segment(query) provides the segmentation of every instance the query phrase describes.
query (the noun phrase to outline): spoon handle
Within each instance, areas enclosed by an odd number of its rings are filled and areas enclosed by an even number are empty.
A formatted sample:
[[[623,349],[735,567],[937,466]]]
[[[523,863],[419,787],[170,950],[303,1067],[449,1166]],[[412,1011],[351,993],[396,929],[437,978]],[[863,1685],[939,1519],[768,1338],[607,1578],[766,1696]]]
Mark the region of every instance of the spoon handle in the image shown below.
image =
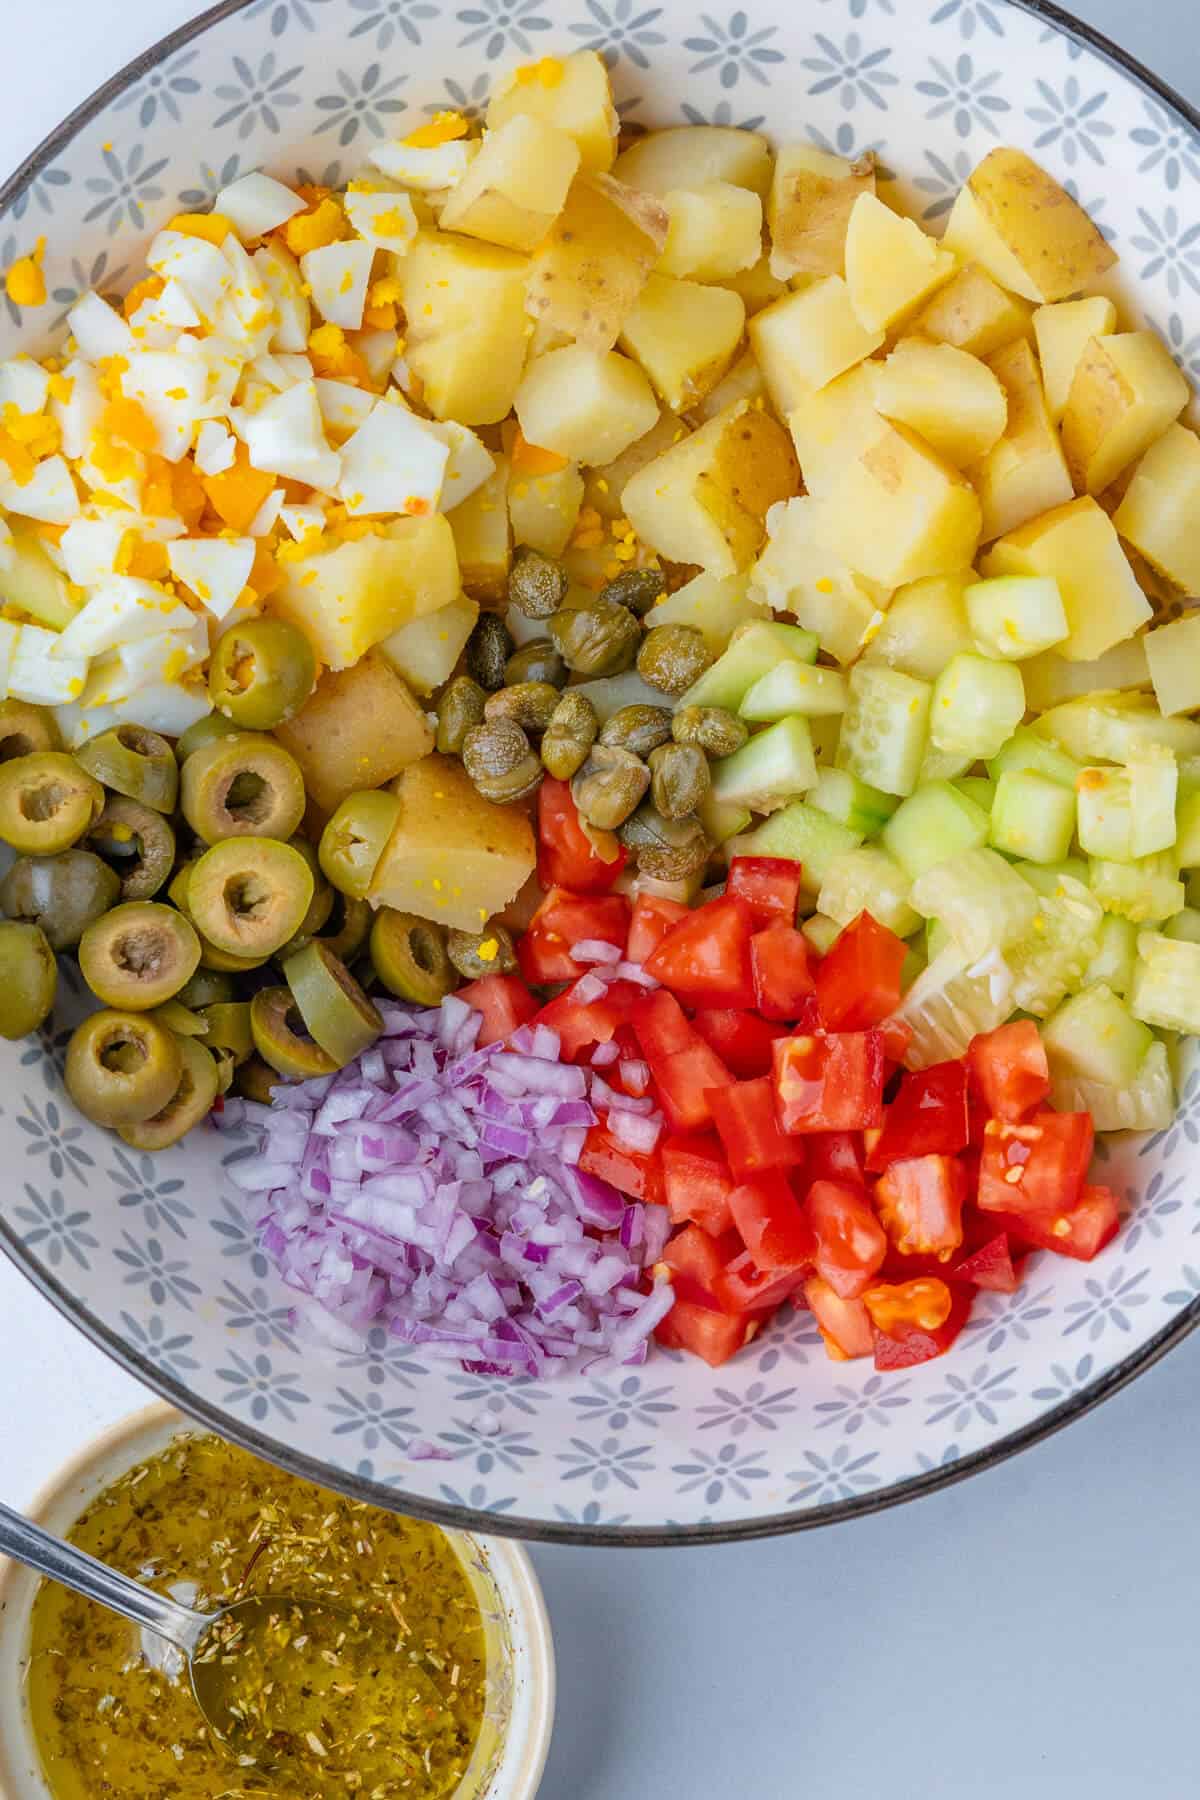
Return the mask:
[[[211,1619],[138,1583],[0,1503],[0,1552],[165,1638],[188,1657]]]

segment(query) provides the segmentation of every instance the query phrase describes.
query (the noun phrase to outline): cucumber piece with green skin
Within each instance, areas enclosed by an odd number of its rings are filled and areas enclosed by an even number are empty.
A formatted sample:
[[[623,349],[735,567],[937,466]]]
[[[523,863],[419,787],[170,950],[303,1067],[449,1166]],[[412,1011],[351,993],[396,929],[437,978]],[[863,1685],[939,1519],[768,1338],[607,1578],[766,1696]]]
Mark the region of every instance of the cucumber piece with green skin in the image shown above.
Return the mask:
[[[815,662],[819,646],[816,635],[799,627],[764,620],[749,623],[736,630],[727,649],[676,703],[679,708],[693,705],[721,707],[736,713],[749,690],[784,659],[809,666]]]
[[[953,782],[952,787],[963,797],[990,814],[995,801],[996,791],[996,782],[988,778],[967,776]]]
[[[1116,1087],[1066,1075],[1052,1075],[1051,1101],[1058,1111],[1089,1111],[1097,1131],[1152,1131],[1169,1129],[1175,1119],[1177,1098],[1167,1045],[1156,1039],[1148,1049],[1134,1080]]]
[[[833,768],[820,768],[815,786],[808,797],[812,805],[867,837],[875,836],[895,812],[899,803],[896,798],[866,784],[844,770]]]
[[[836,858],[826,873],[818,897],[818,911],[836,920],[843,926],[849,925],[860,913],[867,911],[880,923],[901,937],[907,937],[918,930],[921,923],[920,915],[908,904],[911,882],[905,871],[885,850],[873,845],[863,845]]]
[[[1183,883],[1178,880],[1176,863],[1170,852],[1131,862],[1091,858],[1089,878],[1091,889],[1105,911],[1141,924],[1165,922],[1183,909],[1187,899]]]
[[[697,806],[697,814],[711,844],[717,846],[746,831],[753,821],[750,809],[741,805],[722,803],[715,799],[710,786]]]
[[[1196,943],[1200,943],[1200,910],[1185,906],[1185,908],[1168,921],[1164,928],[1164,935],[1174,940]]]
[[[931,693],[929,684],[889,668],[877,667],[860,662],[852,670],[848,681],[849,697],[837,753],[837,766],[890,795],[905,797],[915,789],[927,744]]]
[[[1038,911],[1032,927],[1024,937],[1006,947],[1004,954],[1013,980],[1013,1004],[1039,1019],[1049,1016],[1069,994],[1080,990],[1099,947],[1103,914],[1099,903],[1086,887],[1067,876],[1056,875],[1052,892],[1038,894]]]
[[[945,782],[928,784],[904,801],[884,827],[880,840],[913,881],[942,861],[987,844],[989,832],[989,814],[954,786]]]
[[[1135,1017],[1149,1025],[1193,1035],[1200,1034],[1200,945],[1171,939],[1161,933],[1145,931],[1138,936],[1138,956],[1130,999],[1130,1009]]]
[[[914,882],[909,900],[914,909],[926,918],[937,918],[945,925],[966,956],[978,959],[995,947],[1003,951],[1008,944],[1024,937],[1032,928],[1039,909],[1039,897],[1024,879],[992,849],[980,848],[967,851],[928,870]]]
[[[1031,862],[1021,862],[1016,865],[1019,873],[1041,894],[1053,896],[1060,893],[1064,879],[1077,883],[1086,890],[1089,884],[1090,870],[1088,863],[1080,858],[1068,857],[1059,862],[1047,865],[1038,865]]]
[[[787,858],[799,862],[803,870],[802,885],[812,896],[817,894],[835,859],[862,842],[861,834],[838,822],[805,801],[799,799],[778,811],[745,836],[729,842],[729,853]]]
[[[1169,850],[1176,844],[1177,828],[1178,766],[1174,754],[1164,746],[1151,744],[1139,747],[1128,763],[1131,801],[1131,855],[1137,858]]]
[[[927,962],[932,963],[945,950],[954,946],[955,941],[949,928],[936,919],[931,919],[926,922],[925,939]]]
[[[782,720],[750,739],[741,749],[711,765],[711,793],[714,801],[721,806],[743,806],[763,812],[813,788],[818,778],[807,720],[797,715]]]
[[[1013,981],[1005,960],[997,950],[974,962],[954,944],[934,958],[905,994],[892,1018],[908,1027],[912,1035],[904,1056],[905,1067],[918,1071],[940,1062],[963,1057],[974,1037],[994,1030],[1008,1019],[1013,1007]]]
[[[1200,789],[1182,794],[1177,805],[1177,828],[1176,851],[1181,867],[1191,869],[1200,867]]]
[[[1159,743],[1180,758],[1200,755],[1200,722],[1184,717],[1164,718],[1145,695],[1110,692],[1063,704],[1043,713],[1032,728],[1038,735],[1047,738],[1083,764],[1104,761],[1126,764],[1140,746]]]
[[[1132,860],[1132,798],[1130,778],[1126,769],[1106,767],[1090,767],[1081,770],[1077,783],[1078,836],[1081,849],[1090,856],[1120,862]]]
[[[989,777],[994,781],[1010,770],[1038,773],[1074,791],[1082,765],[1047,739],[1022,725],[987,763]]]
[[[1038,773],[1010,770],[1000,776],[990,817],[990,843],[994,849],[1039,864],[1057,864],[1068,855],[1076,826],[1076,797],[1068,789]]]
[[[932,744],[927,747],[918,776],[917,790],[932,782],[956,782],[962,779],[977,760],[973,755],[956,752],[949,752],[936,749]]]
[[[1108,986],[1095,985],[1068,999],[1042,1027],[1042,1038],[1052,1074],[1073,1077],[1115,1087],[1134,1082],[1154,1035],[1146,1024],[1134,1018],[1126,1004]]]
[[[778,720],[793,714],[824,717],[841,715],[846,709],[848,691],[846,677],[836,670],[784,660],[754,683],[743,699],[739,711],[742,718],[752,722],[766,722]]]
[[[1128,920],[1106,913],[1100,926],[1098,951],[1085,972],[1084,986],[1103,984],[1124,998],[1128,998],[1132,987],[1137,957],[1137,927]]]
[[[826,955],[840,936],[843,928],[837,921],[818,912],[805,921],[801,927],[801,932],[820,956]]]
[[[1071,632],[1058,583],[1053,577],[1000,577],[967,586],[964,598],[969,625],[978,651],[987,657],[1005,660],[1023,660],[1050,649],[1067,638]]]
[[[930,715],[930,740],[938,750],[985,760],[996,755],[1020,724],[1027,708],[1021,672],[1014,664],[970,653],[959,653],[941,673],[934,685]]]

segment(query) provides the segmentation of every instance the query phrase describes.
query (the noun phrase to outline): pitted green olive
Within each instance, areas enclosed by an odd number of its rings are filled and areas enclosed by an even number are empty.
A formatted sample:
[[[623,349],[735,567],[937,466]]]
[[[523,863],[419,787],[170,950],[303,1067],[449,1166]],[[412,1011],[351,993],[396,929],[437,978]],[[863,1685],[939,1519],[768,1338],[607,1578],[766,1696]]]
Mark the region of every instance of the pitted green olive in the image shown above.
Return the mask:
[[[133,902],[120,905],[85,928],[78,949],[79,968],[92,991],[104,1004],[128,1011],[146,1011],[174,997],[194,973],[200,960],[201,944],[189,919],[169,906],[153,902]]]
[[[18,1039],[39,1028],[52,1011],[57,991],[57,964],[49,942],[40,927],[34,923],[4,922],[0,924],[0,1038]]]
[[[237,836],[289,840],[300,825],[307,803],[302,773],[293,757],[275,740],[262,734],[240,733],[228,738],[212,740],[189,754],[181,769],[181,807],[186,820],[198,837],[210,845]]]
[[[101,858],[118,876],[122,900],[148,900],[158,893],[171,875],[176,853],[175,831],[162,813],[138,801],[119,794],[109,797],[101,814],[81,840],[81,845]]]
[[[38,751],[0,764],[0,837],[21,854],[53,854],[76,844],[102,812],[105,801],[104,788],[64,752]]]
[[[71,849],[49,857],[23,857],[14,862],[0,886],[0,903],[9,918],[36,924],[43,930],[52,950],[59,951],[77,946],[84,929],[118,903],[120,878],[98,857],[83,849]]]
[[[158,1022],[144,1014],[108,1009],[90,1015],[75,1031],[68,1046],[63,1077],[67,1091],[79,1111],[96,1124],[118,1128],[142,1122],[164,1109],[178,1088],[182,1069],[181,1041]]]
[[[303,855],[292,845],[274,838],[228,838],[206,850],[192,870],[187,889],[187,909],[197,928],[216,949],[238,957],[265,957],[275,953],[295,935],[311,904],[315,888],[313,874]]]
[[[178,1039],[181,1062],[179,1080],[172,1096],[161,1109],[144,1121],[120,1126],[117,1132],[123,1141],[139,1151],[154,1152],[164,1149],[182,1138],[211,1111],[219,1091],[219,1070],[213,1054],[195,1037]]]
[[[174,810],[178,794],[179,776],[175,754],[165,737],[136,725],[126,724],[114,728],[83,744],[75,753],[80,766],[106,787],[161,813],[169,814]]]

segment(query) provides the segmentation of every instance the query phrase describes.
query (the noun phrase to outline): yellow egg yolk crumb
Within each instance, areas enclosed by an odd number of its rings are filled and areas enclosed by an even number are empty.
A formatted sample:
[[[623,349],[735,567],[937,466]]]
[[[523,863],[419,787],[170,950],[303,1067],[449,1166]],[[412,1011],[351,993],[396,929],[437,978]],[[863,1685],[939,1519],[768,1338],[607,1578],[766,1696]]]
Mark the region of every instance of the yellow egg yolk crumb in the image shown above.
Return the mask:
[[[47,298],[47,288],[42,266],[46,245],[45,236],[37,240],[34,250],[28,255],[15,261],[7,272],[5,285],[8,298],[15,306],[34,307],[44,304]]]

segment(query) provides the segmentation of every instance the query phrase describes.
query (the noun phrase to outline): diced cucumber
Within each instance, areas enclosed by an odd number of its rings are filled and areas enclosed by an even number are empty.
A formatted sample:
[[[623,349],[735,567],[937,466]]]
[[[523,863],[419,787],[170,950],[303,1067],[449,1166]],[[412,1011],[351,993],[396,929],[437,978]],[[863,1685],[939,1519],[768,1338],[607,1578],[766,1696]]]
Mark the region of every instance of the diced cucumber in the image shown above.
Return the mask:
[[[924,579],[899,589],[863,655],[864,662],[888,666],[931,683],[956,654],[974,648],[964,603],[965,577],[959,574]]]
[[[1193,870],[1188,874],[1186,883],[1185,896],[1188,905],[1200,908],[1200,870]]]
[[[857,663],[849,676],[849,703],[843,719],[836,764],[870,785],[901,797],[911,794],[916,785],[927,741],[931,690],[928,684],[896,670]]]
[[[1050,739],[1084,764],[1102,760],[1126,764],[1141,745],[1156,743],[1172,750],[1180,758],[1200,754],[1200,722],[1180,717],[1164,718],[1144,695],[1109,692],[1057,706],[1041,716],[1034,727],[1038,734]]]
[[[815,757],[820,765],[830,768],[834,764],[841,733],[841,717],[833,715],[823,716],[818,715],[810,719],[810,729]]]
[[[711,765],[711,796],[718,805],[743,806],[764,812],[810,789],[818,779],[807,720],[796,715],[782,720],[752,738],[739,750]]]
[[[1130,1002],[1134,1016],[1150,1025],[1195,1035],[1200,1033],[1200,945],[1171,939],[1160,933],[1142,931],[1138,938],[1138,956]]]
[[[768,621],[754,621],[737,628],[725,651],[677,702],[680,707],[690,705],[718,706],[736,712],[751,687],[783,660],[807,664],[815,662],[819,644],[815,634],[794,626]]]
[[[968,958],[980,958],[993,948],[1003,949],[1010,943],[1020,939],[1031,929],[1040,905],[1036,893],[1004,859],[991,849],[981,848],[967,851],[926,871],[913,884],[909,902],[924,918],[937,918],[948,928],[957,944]]]
[[[988,774],[994,781],[1010,770],[1038,773],[1074,791],[1081,764],[1046,739],[1027,728],[1021,726],[988,762]]]
[[[899,803],[896,798],[866,784],[844,770],[833,768],[820,768],[816,784],[809,795],[810,803],[865,837],[875,836],[895,812]]]
[[[1175,860],[1169,852],[1131,862],[1121,862],[1092,858],[1090,866],[1090,887],[1105,911],[1141,924],[1164,922],[1182,910],[1186,899],[1184,887],[1177,877]]]
[[[1182,795],[1177,805],[1177,831],[1176,852],[1182,868],[1193,869],[1200,867],[1200,789]]]
[[[751,809],[738,805],[721,804],[714,797],[710,787],[697,807],[697,814],[709,840],[714,846],[718,846],[748,829],[752,819]]]
[[[968,754],[943,751],[930,744],[926,749],[918,776],[918,788],[932,782],[955,782],[964,777],[978,759]]]
[[[1132,986],[1137,953],[1137,929],[1129,920],[1106,914],[1102,920],[1099,933],[1099,947],[1084,975],[1084,986],[1103,984],[1127,999]]]
[[[932,963],[945,950],[954,946],[955,940],[948,927],[938,920],[932,919],[926,923],[925,939],[927,962]]]
[[[801,929],[803,934],[820,956],[826,955],[840,935],[843,928],[837,921],[818,912],[805,921]]]
[[[952,787],[963,797],[990,814],[994,804],[996,793],[996,783],[988,778],[966,776],[953,782]]]
[[[739,710],[742,717],[751,721],[775,721],[794,714],[812,716],[830,716],[843,714],[847,703],[847,678],[836,670],[789,661],[780,663],[757,681],[744,697]]]
[[[844,926],[849,924],[863,911],[869,912],[877,921],[903,938],[919,929],[921,919],[908,903],[911,882],[906,873],[886,851],[874,846],[863,846],[836,858],[825,875],[818,898],[818,910]]]
[[[883,829],[881,836],[885,847],[913,880],[943,861],[987,844],[989,825],[987,812],[949,783],[932,783],[923,787],[902,803]]]
[[[602,725],[617,711],[628,705],[649,705],[660,707],[665,703],[662,692],[650,687],[634,668],[618,675],[598,678],[578,684],[571,690],[590,700]]]
[[[1056,864],[1068,855],[1075,830],[1077,800],[1068,789],[1038,773],[1009,770],[1000,777],[990,818],[990,844],[997,850],[1041,864]]]
[[[1154,1037],[1149,1028],[1133,1017],[1125,1003],[1107,986],[1097,984],[1066,1000],[1041,1029],[1052,1076],[1064,1075],[1117,1087],[1134,1081]]]
[[[1098,950],[1103,913],[1087,888],[1065,876],[1057,877],[1053,893],[1040,894],[1037,915],[1025,937],[1007,947],[1005,957],[1013,977],[1013,1003],[1037,1018],[1047,1017],[1069,993],[1078,991]]]
[[[861,844],[862,836],[804,801],[795,801],[770,817],[742,838],[730,841],[731,850],[736,840],[737,853],[788,858],[802,863],[804,888],[814,895],[818,893],[834,859]]]
[[[1011,660],[1030,658],[1067,639],[1070,629],[1058,582],[1053,577],[1000,577],[967,586],[965,599],[968,621],[978,650],[985,656]]]
[[[1092,767],[1081,770],[1077,784],[1078,834],[1081,848],[1090,856],[1124,862],[1132,859],[1132,798],[1129,774],[1125,769]]]
[[[1088,863],[1083,859],[1069,857],[1057,863],[1046,865],[1038,865],[1031,862],[1021,862],[1017,864],[1018,871],[1038,893],[1054,896],[1061,894],[1063,878],[1077,883],[1086,890],[1089,882],[1090,872]]]
[[[1185,908],[1168,921],[1164,928],[1164,935],[1176,941],[1200,943],[1200,910],[1185,906]]]
[[[1009,968],[997,950],[974,963],[953,945],[931,962],[903,998],[893,1017],[907,1026],[913,1035],[903,1060],[909,1069],[917,1070],[963,1056],[975,1036],[994,1030],[1008,1019],[1013,1007],[1013,984]]]
[[[1023,676],[1029,707],[1039,712],[1104,691],[1127,691],[1150,686],[1145,636],[1128,639],[1111,648],[1095,661],[1079,662],[1069,660],[1054,650],[1047,651],[1023,665]]]
[[[902,993],[907,993],[928,966],[929,959],[919,938],[909,941],[904,961],[901,967],[900,987]]]
[[[994,757],[1023,719],[1027,707],[1021,673],[1015,665],[971,653],[960,653],[948,664],[935,681],[930,714],[930,736],[932,744],[940,750],[968,755],[974,760]]]
[[[1130,759],[1128,766],[1131,800],[1131,853],[1137,858],[1168,850],[1176,844],[1177,822],[1178,767],[1173,752],[1161,745],[1147,744],[1139,747]]]
[[[1169,1129],[1175,1118],[1177,1099],[1167,1046],[1156,1039],[1147,1050],[1135,1079],[1118,1087],[1056,1073],[1052,1068],[1051,1101],[1059,1111],[1087,1111],[1092,1114],[1094,1126],[1098,1131],[1159,1131]]]
[[[1200,617],[1195,612],[1152,631],[1144,639],[1148,665],[1156,696],[1164,713],[1170,714],[1193,711],[1200,707]]]

